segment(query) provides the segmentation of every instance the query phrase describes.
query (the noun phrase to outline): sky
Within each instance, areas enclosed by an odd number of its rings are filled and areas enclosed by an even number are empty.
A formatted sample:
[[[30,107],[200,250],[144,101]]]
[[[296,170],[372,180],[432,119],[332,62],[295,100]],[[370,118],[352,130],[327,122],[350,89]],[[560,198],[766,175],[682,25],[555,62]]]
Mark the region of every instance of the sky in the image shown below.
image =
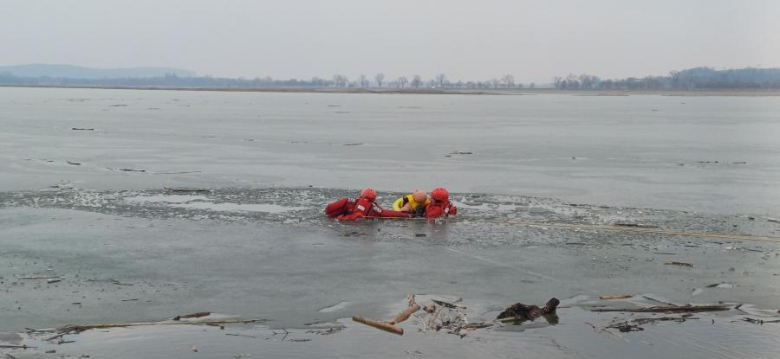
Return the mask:
[[[511,74],[521,83],[550,83],[552,76],[586,73],[606,78],[668,74],[668,71],[706,65],[717,69],[751,66],[780,67],[780,1],[772,0],[565,0],[471,0],[290,0],[268,1],[220,0],[0,0],[0,66],[32,63],[65,64],[105,68],[164,66],[196,71],[199,75],[237,77],[310,78],[314,76],[329,79],[335,74],[343,74],[354,80],[363,73],[371,78],[381,71],[389,81],[400,76],[430,78],[442,72],[451,80],[485,80]]]

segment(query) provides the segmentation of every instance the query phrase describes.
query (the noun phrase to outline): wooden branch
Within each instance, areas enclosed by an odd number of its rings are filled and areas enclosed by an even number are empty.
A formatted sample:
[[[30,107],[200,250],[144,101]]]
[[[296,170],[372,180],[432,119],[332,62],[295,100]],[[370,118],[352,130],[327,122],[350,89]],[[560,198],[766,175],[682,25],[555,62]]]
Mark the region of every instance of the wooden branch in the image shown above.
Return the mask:
[[[631,319],[631,322],[636,324],[641,325],[658,322],[665,321],[684,322],[688,320],[695,320],[700,319],[696,317],[688,316],[684,315],[680,317],[659,317],[641,318],[637,318]]]
[[[195,313],[177,316],[172,319],[175,321],[177,321],[181,319],[198,318],[208,316],[212,313],[208,312],[197,312]]]
[[[480,329],[492,327],[495,324],[490,323],[482,322],[478,323],[473,323],[464,325],[463,328],[470,329]]]
[[[444,308],[445,307],[441,306],[439,308],[429,320],[428,323],[428,327],[429,327],[433,328],[434,326],[435,321],[439,316],[441,312]]]
[[[34,347],[25,345],[0,345],[0,348],[7,349],[35,349],[38,347]]]
[[[599,299],[604,300],[626,299],[634,297],[631,295],[603,295],[599,297]]]
[[[747,317],[746,317],[742,319],[743,321],[751,323],[756,324],[762,325],[766,323],[780,323],[780,320],[771,320],[755,319]]]
[[[446,307],[452,309],[460,308],[463,309],[467,309],[465,308],[467,307],[456,304],[434,299],[431,299],[433,302],[437,304],[441,307]]]
[[[70,325],[61,327],[57,329],[57,333],[79,333],[87,330],[96,329],[123,328],[127,327],[144,326],[167,325],[210,325],[214,326],[234,323],[238,324],[257,323],[265,322],[265,319],[222,319],[220,320],[188,321],[182,320],[178,321],[168,320],[170,321],[152,322],[117,323],[96,324],[88,325]]]
[[[526,321],[527,319],[523,317],[518,317],[515,316],[511,317],[507,317],[499,319],[496,319],[495,321],[503,323],[509,322],[520,321]]]
[[[669,313],[692,312],[722,311],[731,309],[731,307],[727,305],[703,305],[699,306],[691,305],[687,305],[683,306],[661,306],[642,308],[627,308],[623,309],[617,308],[599,308],[591,309],[592,312],[635,312],[644,313],[648,312],[659,313]]]
[[[398,314],[394,319],[389,322],[389,324],[394,325],[402,322],[406,320],[413,314],[419,310],[421,309],[420,305],[415,303],[413,305],[409,307],[404,311]]]
[[[691,268],[695,267],[694,266],[694,265],[690,263],[680,262],[673,261],[671,262],[667,262],[663,264],[667,265],[671,265],[680,266]]]
[[[352,319],[357,322],[388,332],[400,335],[403,335],[403,329],[395,326],[389,323],[385,322],[377,321],[359,316],[353,316]]]

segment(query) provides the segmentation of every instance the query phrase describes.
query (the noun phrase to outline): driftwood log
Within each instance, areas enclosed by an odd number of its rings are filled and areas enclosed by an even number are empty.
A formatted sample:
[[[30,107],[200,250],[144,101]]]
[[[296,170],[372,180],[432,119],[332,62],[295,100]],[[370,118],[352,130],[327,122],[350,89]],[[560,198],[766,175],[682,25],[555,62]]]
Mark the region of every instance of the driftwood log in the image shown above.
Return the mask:
[[[183,325],[196,325],[223,326],[227,324],[238,324],[261,323],[267,321],[264,319],[256,319],[224,318],[214,319],[204,318],[210,316],[210,312],[199,312],[195,313],[177,316],[173,318],[156,322],[140,322],[118,323],[109,323],[78,325],[66,325],[58,328],[50,329],[27,329],[31,333],[57,333],[62,335],[57,335],[46,340],[55,339],[67,334],[77,334],[89,330],[98,329],[121,328],[143,326]],[[205,319],[197,320],[181,320],[184,319],[195,319],[203,318]]]
[[[357,315],[352,317],[353,321],[355,321],[375,328],[399,335],[403,335],[403,329],[395,326],[387,322],[378,321],[366,318]]]
[[[415,303],[414,304],[410,306],[404,311],[400,313],[391,321],[389,323],[393,325],[396,324],[400,323],[406,320],[413,314],[419,310],[421,309],[420,305]]]
[[[408,308],[398,314],[390,321],[378,321],[358,316],[353,316],[352,319],[357,322],[371,326],[375,328],[399,335],[403,335],[403,329],[395,326],[397,324],[407,320],[410,316],[421,309],[420,305],[416,303],[414,294],[410,293],[408,299]]]

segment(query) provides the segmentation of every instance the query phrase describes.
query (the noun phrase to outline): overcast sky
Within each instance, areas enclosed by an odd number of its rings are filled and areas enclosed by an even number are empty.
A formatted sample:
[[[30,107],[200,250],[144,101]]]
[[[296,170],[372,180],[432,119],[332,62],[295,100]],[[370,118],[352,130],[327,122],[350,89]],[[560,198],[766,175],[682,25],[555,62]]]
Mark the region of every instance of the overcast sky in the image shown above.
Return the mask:
[[[584,72],[605,77],[618,77],[668,74],[670,70],[701,66],[724,68],[751,66],[780,67],[780,1],[772,0],[592,0],[588,1],[408,0],[379,1],[365,0],[204,1],[192,0],[0,0],[0,65],[35,63],[68,64],[96,67],[170,66],[196,71],[199,75],[289,78],[331,77],[338,72],[351,78],[385,72],[387,79],[418,74],[428,79],[441,72],[452,80],[467,79],[482,80],[513,73],[518,82],[549,82],[552,76]]]

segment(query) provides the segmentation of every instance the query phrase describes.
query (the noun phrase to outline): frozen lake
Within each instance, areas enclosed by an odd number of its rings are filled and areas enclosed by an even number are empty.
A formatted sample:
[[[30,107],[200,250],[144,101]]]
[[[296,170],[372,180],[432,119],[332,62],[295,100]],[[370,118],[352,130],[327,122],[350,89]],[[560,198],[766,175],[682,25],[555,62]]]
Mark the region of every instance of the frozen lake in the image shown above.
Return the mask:
[[[85,189],[139,189],[169,186],[223,187],[306,186],[355,189],[370,185],[381,191],[445,186],[456,192],[484,193],[552,197],[579,203],[671,209],[717,213],[746,213],[775,216],[780,213],[780,97],[715,97],[524,95],[517,96],[269,93],[0,88],[0,163],[0,190],[34,190],[62,184]]]
[[[769,358],[777,353],[778,324],[755,325],[744,318],[777,320],[780,266],[780,97],[710,97],[525,95],[492,96],[311,94],[0,88],[0,345],[32,345],[36,350],[0,347],[0,353],[19,358],[139,358],[381,357],[514,358],[518,356],[561,358],[604,357]],[[409,291],[423,299],[462,300],[472,321],[492,321],[503,308],[516,302],[541,305],[554,296],[562,300],[556,321],[501,325],[460,336],[429,330],[420,316],[401,324],[406,332],[402,338],[350,321],[352,314],[385,320],[404,308]],[[449,187],[459,208],[458,217],[443,222],[403,221],[339,223],[322,215],[323,206],[368,184],[378,189],[384,205],[413,188]],[[24,329],[113,322],[154,322],[202,310],[229,317],[268,319],[266,323],[220,327],[148,325],[63,335],[61,346],[50,334],[26,334]],[[730,309],[646,326],[639,332],[599,331],[617,320],[633,320],[633,313],[593,313],[592,308],[724,303]],[[627,295],[623,300],[600,299],[604,295]]]

